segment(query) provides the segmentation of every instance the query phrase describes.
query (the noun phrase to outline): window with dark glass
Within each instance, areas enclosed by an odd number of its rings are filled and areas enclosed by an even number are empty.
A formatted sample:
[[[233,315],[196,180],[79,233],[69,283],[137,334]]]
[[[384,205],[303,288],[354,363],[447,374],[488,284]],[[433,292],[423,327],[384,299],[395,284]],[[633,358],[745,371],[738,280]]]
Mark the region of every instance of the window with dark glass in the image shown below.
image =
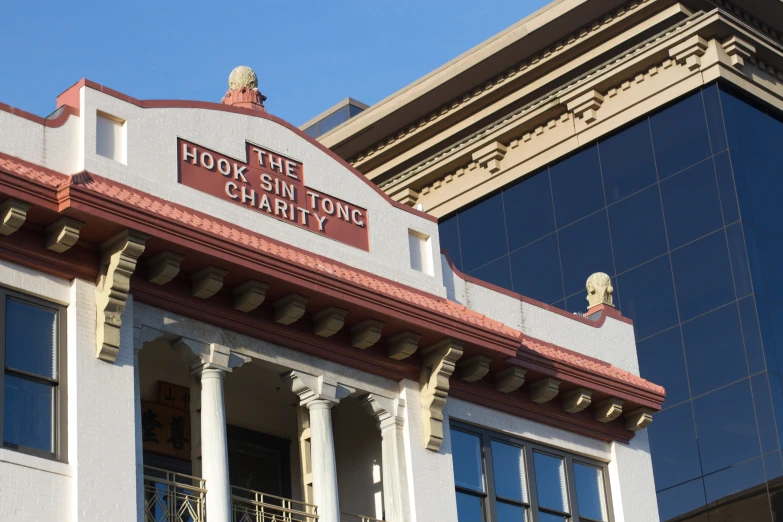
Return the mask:
[[[451,431],[452,453],[459,522],[609,522],[611,518],[610,502],[606,485],[606,468],[604,464],[579,457],[523,440],[510,437],[476,427],[453,423]]]
[[[55,458],[61,456],[59,450],[62,445],[58,428],[58,418],[62,410],[61,376],[62,372],[59,348],[62,337],[62,311],[60,307],[9,292],[0,289],[0,316],[2,320],[2,345],[0,349],[0,363],[3,367],[0,401],[0,429],[2,433],[3,447],[44,457]]]

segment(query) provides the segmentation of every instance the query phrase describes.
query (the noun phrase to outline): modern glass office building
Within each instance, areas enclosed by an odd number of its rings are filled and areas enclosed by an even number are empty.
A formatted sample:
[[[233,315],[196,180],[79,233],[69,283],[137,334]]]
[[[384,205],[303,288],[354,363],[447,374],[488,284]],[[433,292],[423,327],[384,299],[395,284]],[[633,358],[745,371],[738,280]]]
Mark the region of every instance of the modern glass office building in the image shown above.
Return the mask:
[[[613,276],[617,307],[634,321],[642,376],[667,387],[667,399],[650,432],[661,520],[671,520],[725,500],[726,494],[742,490],[742,513],[768,509],[783,510],[779,481],[783,474],[780,448],[783,431],[783,169],[783,122],[715,83],[547,167],[536,174],[440,222],[441,240],[457,267],[472,276],[573,312],[585,310],[583,274],[602,270]],[[709,520],[752,520],[738,517],[737,502],[727,502],[725,509],[711,510]]]

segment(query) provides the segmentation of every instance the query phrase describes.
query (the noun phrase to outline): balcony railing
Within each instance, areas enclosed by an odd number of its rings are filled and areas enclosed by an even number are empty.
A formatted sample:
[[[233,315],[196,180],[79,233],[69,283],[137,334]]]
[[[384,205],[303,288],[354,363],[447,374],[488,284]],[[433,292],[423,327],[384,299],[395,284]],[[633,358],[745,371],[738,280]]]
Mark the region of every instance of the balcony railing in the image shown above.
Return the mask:
[[[341,522],[385,522],[382,520],[378,519],[367,516],[348,513],[341,513]]]
[[[231,492],[232,516],[233,522],[317,522],[318,518],[317,509],[314,505],[246,489],[232,486]]]
[[[205,522],[205,481],[202,479],[161,469],[144,466],[144,504],[145,522]]]

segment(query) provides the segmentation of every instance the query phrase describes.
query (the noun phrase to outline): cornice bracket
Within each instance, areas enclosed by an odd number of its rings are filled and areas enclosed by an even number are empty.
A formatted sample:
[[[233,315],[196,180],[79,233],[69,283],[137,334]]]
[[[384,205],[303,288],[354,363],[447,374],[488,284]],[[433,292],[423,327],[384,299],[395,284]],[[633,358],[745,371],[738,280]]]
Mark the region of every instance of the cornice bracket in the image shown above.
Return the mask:
[[[604,102],[604,96],[596,90],[591,90],[573,99],[566,102],[566,107],[568,111],[573,112],[575,118],[580,119],[587,125],[597,120],[597,112]]]
[[[745,60],[755,54],[756,50],[754,46],[748,42],[736,36],[732,36],[721,43],[725,52],[729,56],[732,66],[741,69],[745,64]]]
[[[269,287],[267,284],[254,280],[250,280],[237,287],[233,291],[233,309],[247,313],[257,308],[265,301],[266,291]]]
[[[443,438],[443,411],[449,391],[449,380],[455,369],[456,363],[463,354],[463,344],[456,340],[449,338],[427,348],[423,352],[424,362],[420,376],[422,415],[426,448],[436,452],[440,449]]]
[[[78,242],[80,231],[84,226],[83,222],[64,217],[46,227],[46,248],[51,251],[58,253],[62,253],[68,250]]]
[[[122,322],[122,313],[125,308],[130,288],[130,279],[136,267],[137,261],[144,251],[147,235],[126,229],[100,245],[101,257],[101,269],[96,288],[96,306],[97,312],[96,335],[96,357],[107,362],[115,362],[120,346],[120,330]]]
[[[352,326],[350,330],[351,334],[351,343],[354,348],[365,349],[375,345],[381,337],[381,332],[386,323],[372,319],[366,319]]]
[[[150,259],[147,263],[147,277],[149,282],[158,285],[163,285],[168,283],[174,279],[180,272],[180,264],[185,257],[168,251],[164,251]]]
[[[215,295],[223,286],[223,280],[228,271],[212,266],[207,266],[191,275],[191,294],[196,297],[203,299],[209,298]]]
[[[506,154],[507,150],[507,147],[498,141],[495,141],[472,153],[472,158],[478,165],[487,169],[490,174],[494,174],[501,169],[500,163]]]
[[[14,199],[7,199],[0,206],[0,234],[7,236],[17,231],[25,223],[27,211],[30,209],[31,205]]]
[[[511,366],[495,374],[496,384],[496,390],[502,393],[510,393],[517,390],[524,384],[527,371],[526,369],[515,366]]]
[[[628,413],[624,416],[625,424],[625,428],[630,431],[638,431],[647,427],[652,423],[653,419],[654,410],[647,408],[640,408]]]

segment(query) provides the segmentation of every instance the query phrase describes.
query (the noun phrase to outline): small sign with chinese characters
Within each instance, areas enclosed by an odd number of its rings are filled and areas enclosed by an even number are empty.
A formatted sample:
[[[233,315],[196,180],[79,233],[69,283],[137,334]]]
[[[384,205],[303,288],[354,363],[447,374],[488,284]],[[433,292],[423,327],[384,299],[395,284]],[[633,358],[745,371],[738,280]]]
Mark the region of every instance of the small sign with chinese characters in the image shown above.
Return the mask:
[[[180,459],[191,460],[191,440],[190,413],[174,407],[141,400],[142,437],[144,450]]]
[[[157,402],[162,405],[165,405],[188,412],[190,411],[190,388],[162,381],[158,381],[158,397]]]

